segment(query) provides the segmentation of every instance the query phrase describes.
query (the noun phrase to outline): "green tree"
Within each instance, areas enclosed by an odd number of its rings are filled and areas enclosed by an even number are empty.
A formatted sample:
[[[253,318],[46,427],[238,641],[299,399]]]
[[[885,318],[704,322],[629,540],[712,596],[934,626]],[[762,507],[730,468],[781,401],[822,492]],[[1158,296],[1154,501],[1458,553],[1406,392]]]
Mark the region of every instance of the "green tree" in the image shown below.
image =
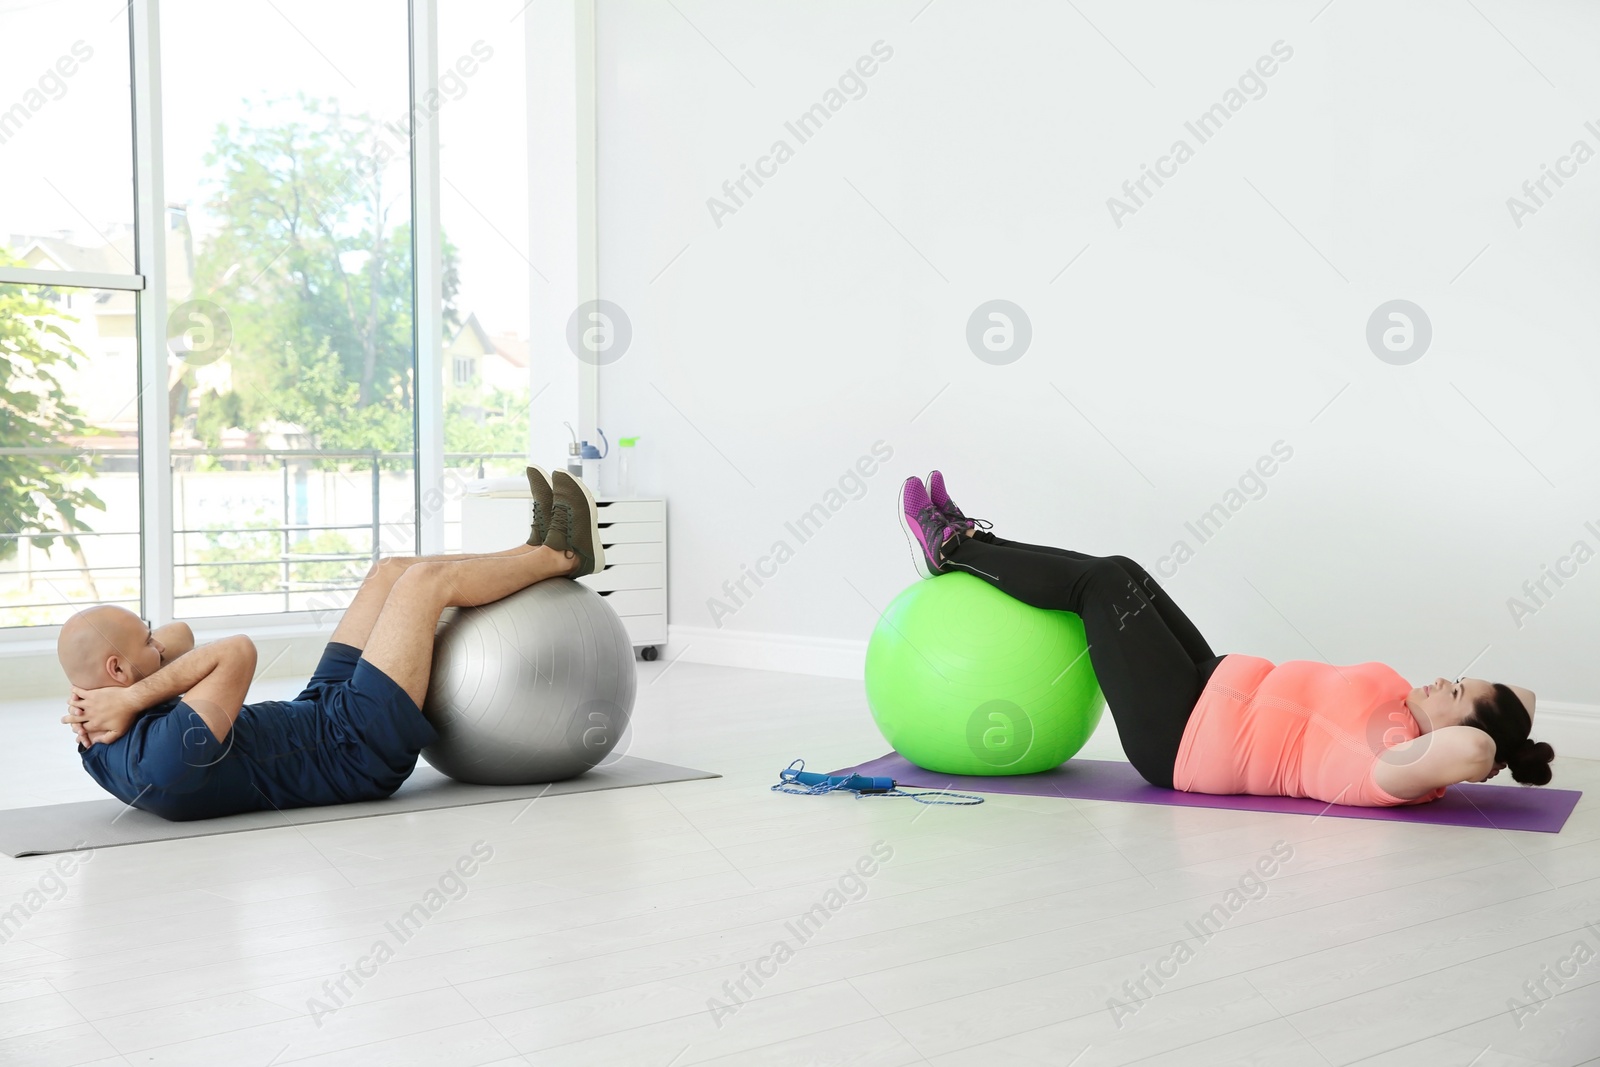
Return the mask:
[[[259,510],[242,526],[208,528],[203,534],[207,544],[198,550],[200,589],[208,593],[260,593],[284,590],[284,565],[287,561],[290,587],[319,587],[350,579],[355,563],[364,564],[369,557],[358,553],[356,547],[338,531],[320,531],[288,547],[290,556],[284,557],[283,534],[276,529],[277,523]],[[294,555],[355,557],[351,559],[317,559],[295,562]]]
[[[200,396],[195,435],[216,448],[223,428],[255,429],[277,419],[301,425],[319,449],[409,451],[412,446],[413,367],[412,263],[408,189],[403,178],[406,147],[403,130],[365,114],[347,115],[335,101],[301,96],[268,100],[236,123],[219,125],[206,163],[217,170],[208,209],[220,225],[196,260],[195,294],[221,305],[233,324],[232,393]],[[446,242],[444,289],[447,326],[456,324],[454,301],[459,284],[455,249]]]
[[[521,453],[526,451],[529,428],[529,390],[508,390],[476,386],[454,388],[446,393],[445,451],[452,454]]]
[[[261,565],[278,559],[281,535],[271,529],[275,524],[258,511],[240,526],[235,519],[230,527],[209,527],[204,534],[206,545],[198,550],[198,560],[202,565],[197,568],[203,591],[210,593],[254,593],[271,591],[279,587],[279,568]]]
[[[0,434],[0,450],[73,448],[72,438],[85,439],[101,432],[88,424],[63,386],[62,375],[76,370],[85,354],[72,343],[62,324],[77,321],[47,300],[51,290],[0,282]],[[81,447],[66,455],[0,453],[0,519],[4,533],[28,535],[35,546],[48,551],[58,538],[74,554],[87,577],[88,571],[77,533],[93,530],[80,514],[84,510],[104,510],[105,505],[86,483],[96,464],[93,453]],[[19,538],[0,538],[0,561],[16,557]],[[0,265],[21,266],[21,262],[0,249]]]

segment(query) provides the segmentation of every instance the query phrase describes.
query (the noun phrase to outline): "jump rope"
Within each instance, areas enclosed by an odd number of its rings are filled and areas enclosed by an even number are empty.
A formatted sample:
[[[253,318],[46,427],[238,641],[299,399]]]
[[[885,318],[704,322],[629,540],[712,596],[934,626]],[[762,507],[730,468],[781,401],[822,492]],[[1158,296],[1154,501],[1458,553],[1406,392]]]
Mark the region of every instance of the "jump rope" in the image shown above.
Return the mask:
[[[853,792],[857,799],[876,798],[910,798],[921,804],[963,806],[984,803],[984,798],[970,795],[938,790],[907,792],[900,790],[896,781],[888,777],[872,777],[855,774],[830,776],[815,772],[804,771],[804,759],[796,759],[779,774],[780,781],[770,787],[771,790],[801,795],[821,795],[833,792]],[[925,797],[951,797],[960,799],[930,800]]]

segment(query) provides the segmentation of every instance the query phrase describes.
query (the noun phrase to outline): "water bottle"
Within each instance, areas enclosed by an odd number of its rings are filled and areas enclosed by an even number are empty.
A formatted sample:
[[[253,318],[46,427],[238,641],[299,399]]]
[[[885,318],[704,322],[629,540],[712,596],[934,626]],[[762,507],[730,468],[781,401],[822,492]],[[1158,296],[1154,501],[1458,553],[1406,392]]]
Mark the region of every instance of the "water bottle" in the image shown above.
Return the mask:
[[[621,498],[633,498],[636,494],[636,454],[635,450],[639,436],[618,438],[620,447],[618,481],[616,495]]]
[[[575,479],[583,480],[582,452],[576,434],[570,422],[563,421],[563,425],[567,427],[572,438],[568,448],[565,466],[568,474]]]
[[[609,453],[609,443],[606,439],[603,430],[597,427],[596,431],[607,448],[602,452],[586,440],[582,441],[580,454],[582,474],[581,479],[596,497],[602,496],[601,462]]]

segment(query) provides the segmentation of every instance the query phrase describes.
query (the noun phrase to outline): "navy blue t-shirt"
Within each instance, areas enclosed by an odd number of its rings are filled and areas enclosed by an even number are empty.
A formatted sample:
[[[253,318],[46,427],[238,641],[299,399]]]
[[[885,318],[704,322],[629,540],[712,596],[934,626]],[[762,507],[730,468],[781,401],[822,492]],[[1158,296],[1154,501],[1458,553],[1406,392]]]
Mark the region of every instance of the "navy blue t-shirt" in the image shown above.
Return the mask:
[[[86,770],[108,792],[130,805],[176,821],[208,818],[248,811],[345,803],[389,797],[410,776],[421,748],[439,738],[410,697],[380,671],[361,660],[350,681],[312,686],[294,700],[244,704],[227,737],[219,742],[196,712],[178,698],[145,711],[118,740],[78,749]],[[335,656],[344,646],[329,645],[329,657]]]

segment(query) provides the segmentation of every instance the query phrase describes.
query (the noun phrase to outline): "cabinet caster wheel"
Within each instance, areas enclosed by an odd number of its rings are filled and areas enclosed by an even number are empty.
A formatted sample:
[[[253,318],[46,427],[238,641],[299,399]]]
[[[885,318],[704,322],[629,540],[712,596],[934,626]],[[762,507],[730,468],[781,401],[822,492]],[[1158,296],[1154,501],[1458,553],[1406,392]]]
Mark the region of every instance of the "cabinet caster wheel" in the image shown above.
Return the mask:
[[[656,646],[647,646],[642,649],[640,654],[642,659],[646,661],[655,661],[658,657],[658,650]]]

